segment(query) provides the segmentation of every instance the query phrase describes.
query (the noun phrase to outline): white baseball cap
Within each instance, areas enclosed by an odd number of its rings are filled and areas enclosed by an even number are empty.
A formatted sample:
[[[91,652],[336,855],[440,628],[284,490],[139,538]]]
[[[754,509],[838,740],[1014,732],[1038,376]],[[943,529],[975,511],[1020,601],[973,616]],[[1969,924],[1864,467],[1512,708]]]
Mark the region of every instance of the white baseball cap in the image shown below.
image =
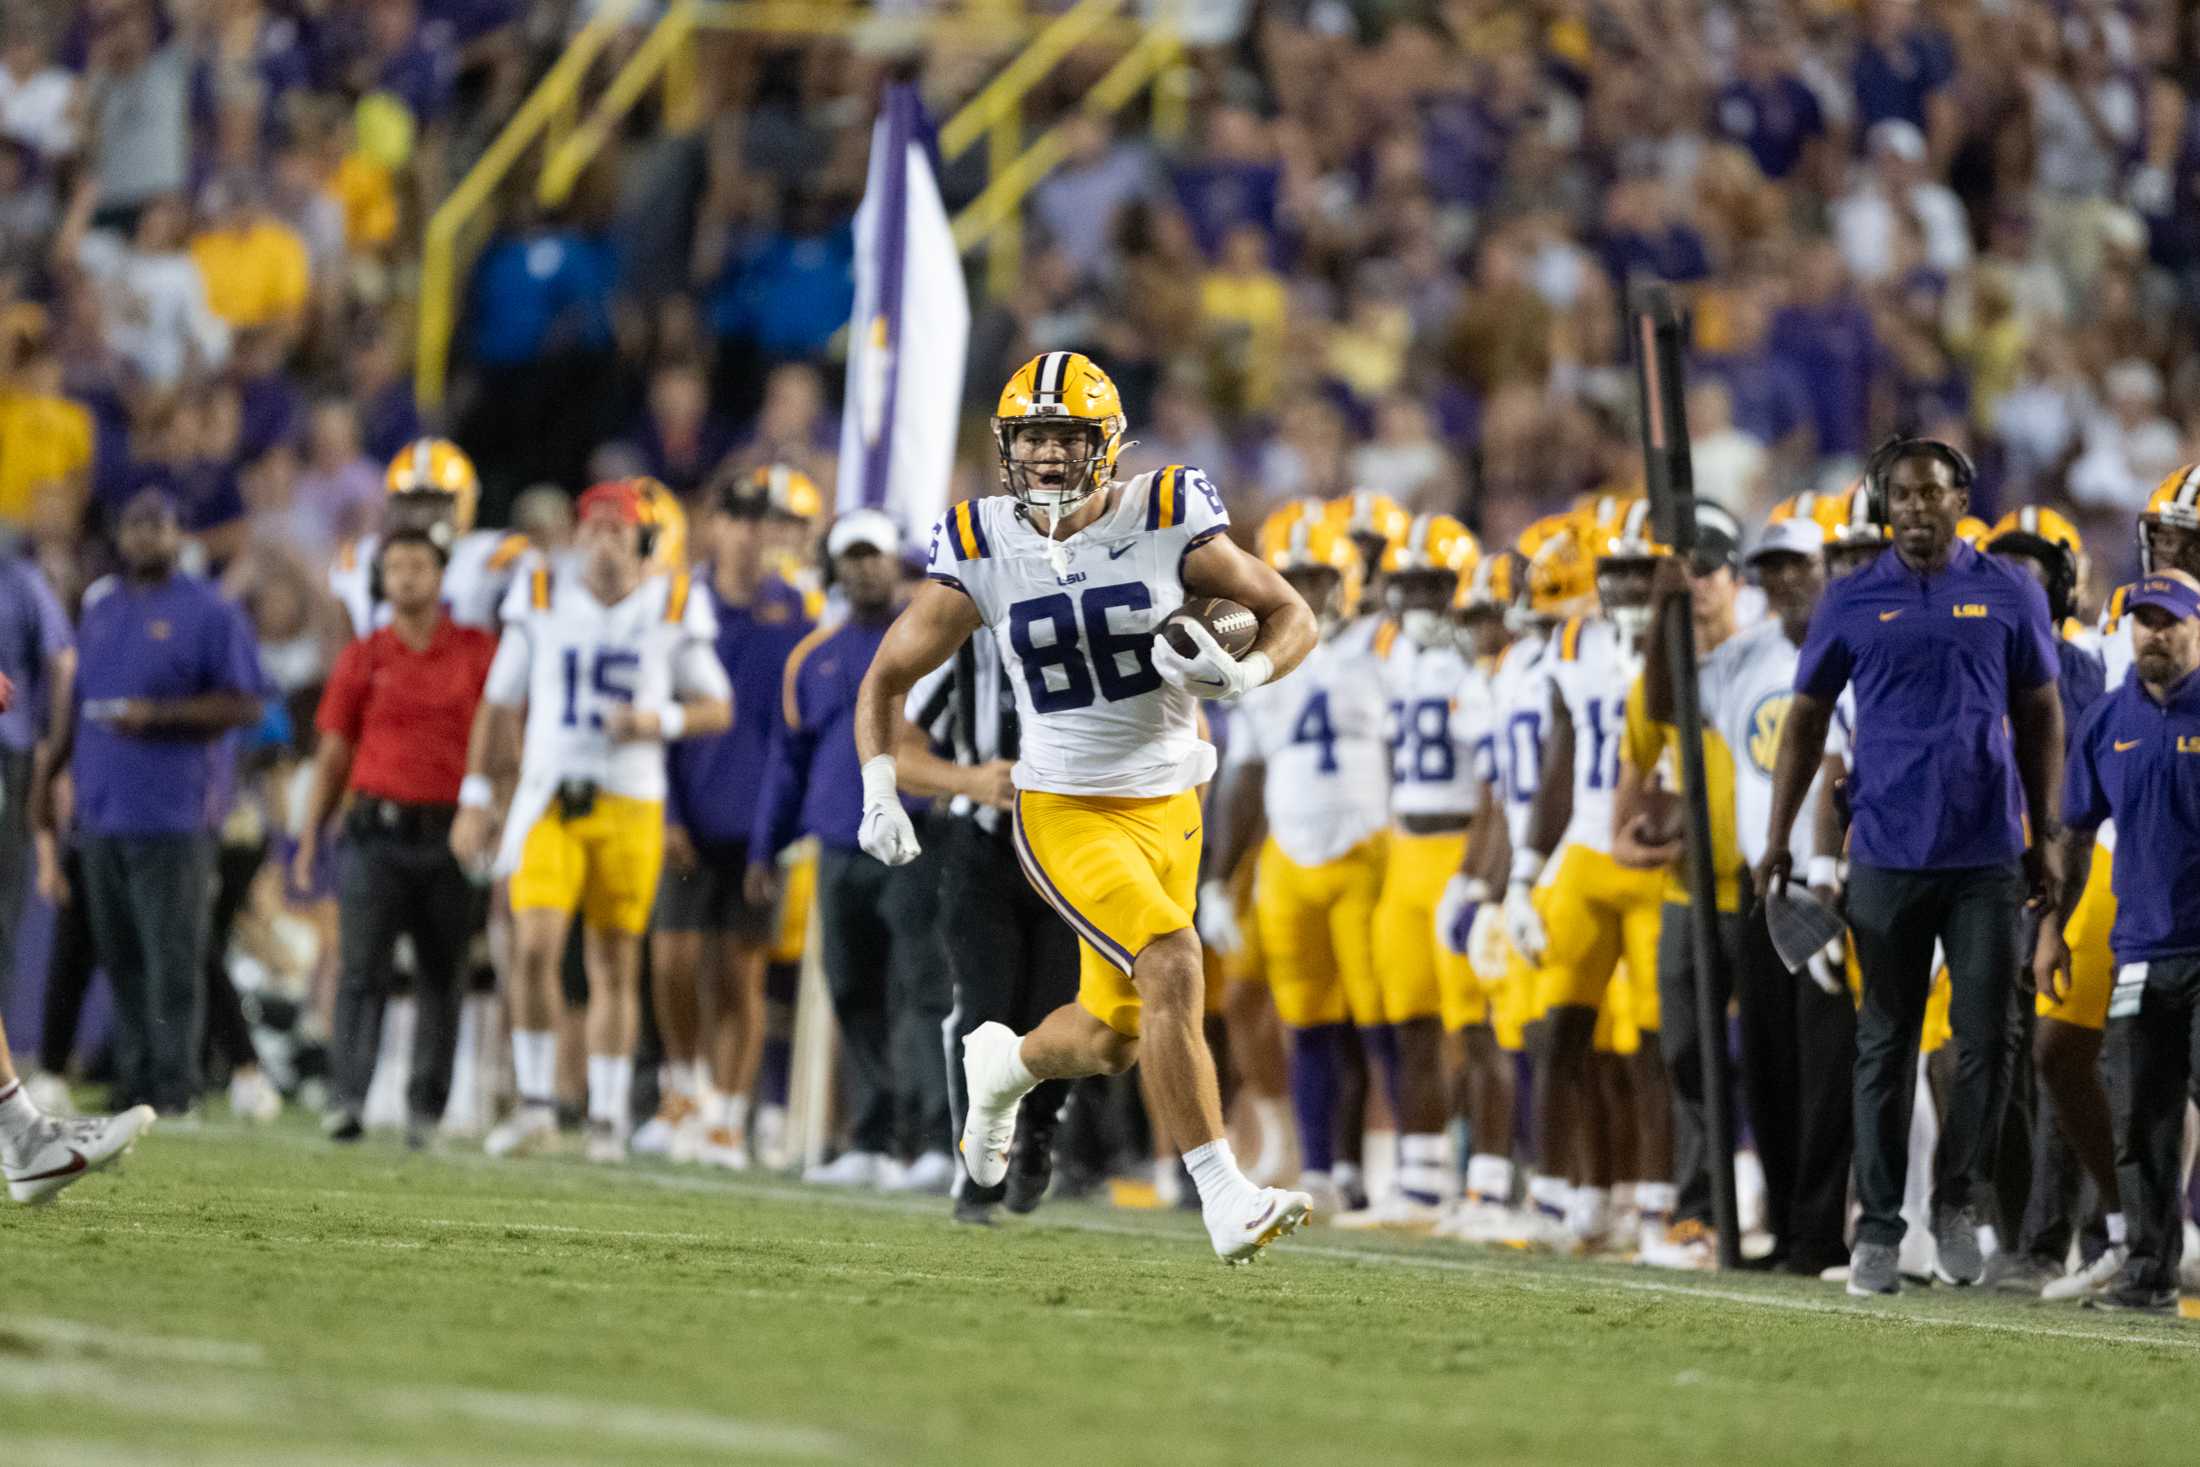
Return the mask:
[[[1767,526],[1759,540],[1746,557],[1746,564],[1754,565],[1767,555],[1790,554],[1816,558],[1823,556],[1825,545],[1825,531],[1816,521],[1804,516],[1796,516]]]
[[[865,508],[851,511],[839,517],[832,526],[827,536],[827,554],[836,558],[859,545],[867,545],[884,555],[891,557],[900,554],[901,538],[898,526],[887,514],[875,509]]]

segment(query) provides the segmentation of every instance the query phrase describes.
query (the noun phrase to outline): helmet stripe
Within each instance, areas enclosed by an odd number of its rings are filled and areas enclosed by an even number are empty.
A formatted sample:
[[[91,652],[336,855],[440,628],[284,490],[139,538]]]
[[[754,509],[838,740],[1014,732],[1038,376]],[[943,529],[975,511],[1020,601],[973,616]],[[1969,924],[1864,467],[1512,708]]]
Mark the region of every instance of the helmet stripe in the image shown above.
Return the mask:
[[[1041,358],[1036,387],[1036,399],[1043,401],[1059,401],[1068,361],[1071,354],[1065,351],[1054,351],[1046,354]]]
[[[2173,501],[2180,506],[2193,507],[2200,502],[2200,464],[2196,464],[2185,476],[2178,488]]]

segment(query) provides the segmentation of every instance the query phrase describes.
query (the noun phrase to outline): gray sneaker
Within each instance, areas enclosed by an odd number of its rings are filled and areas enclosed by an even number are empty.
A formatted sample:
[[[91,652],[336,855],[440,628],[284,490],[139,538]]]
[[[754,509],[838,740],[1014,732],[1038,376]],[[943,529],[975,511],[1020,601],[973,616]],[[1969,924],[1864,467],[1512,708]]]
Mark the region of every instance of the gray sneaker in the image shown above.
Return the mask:
[[[2062,1270],[2047,1260],[2020,1252],[2000,1252],[1987,1261],[1982,1286],[1993,1290],[2037,1296],[2044,1287],[2063,1276]]]
[[[1939,1282],[1954,1286],[1976,1285],[1984,1273],[1984,1259],[1979,1245],[1977,1217],[1969,1207],[1939,1210],[1932,1229],[1937,1252],[1932,1272]]]
[[[1899,1250],[1895,1245],[1874,1243],[1859,1240],[1852,1251],[1846,1290],[1849,1295],[1859,1297],[1898,1294],[1902,1288],[1898,1266]]]

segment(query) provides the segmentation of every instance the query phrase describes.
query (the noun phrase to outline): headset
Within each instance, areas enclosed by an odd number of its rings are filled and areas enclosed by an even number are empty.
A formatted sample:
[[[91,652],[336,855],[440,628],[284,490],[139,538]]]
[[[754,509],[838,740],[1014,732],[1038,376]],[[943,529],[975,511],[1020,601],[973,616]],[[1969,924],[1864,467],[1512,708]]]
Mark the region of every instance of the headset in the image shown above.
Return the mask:
[[[1890,523],[1886,478],[1893,466],[1907,458],[1926,457],[1937,460],[1948,468],[1956,488],[1967,493],[1975,485],[1977,474],[1972,460],[1958,448],[1941,440],[1898,435],[1882,443],[1872,454],[1867,463],[1863,484],[1869,517],[1877,523]]]
[[[2076,614],[2076,597],[2078,570],[2076,557],[2064,544],[2018,528],[1993,537],[1981,547],[1991,554],[2020,554],[2038,561],[2046,571],[2046,593],[2051,615],[2058,623]]]

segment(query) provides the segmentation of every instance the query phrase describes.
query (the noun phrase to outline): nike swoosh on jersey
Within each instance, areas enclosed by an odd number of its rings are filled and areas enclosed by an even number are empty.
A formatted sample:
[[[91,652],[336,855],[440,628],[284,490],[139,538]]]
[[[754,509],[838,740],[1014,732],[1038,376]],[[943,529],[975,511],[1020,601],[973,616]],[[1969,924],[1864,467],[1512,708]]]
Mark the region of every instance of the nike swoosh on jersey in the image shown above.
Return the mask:
[[[17,1184],[41,1181],[85,1171],[89,1164],[82,1152],[71,1149],[69,1161],[61,1166],[36,1174],[23,1174],[7,1173],[6,1180],[10,1183]]]
[[[1891,621],[1902,614],[1902,609],[1896,609],[1879,613],[1878,619],[1883,622]]]
[[[2118,740],[2113,742],[2113,751],[2119,753],[2127,751],[2143,741],[2135,739],[2127,741]]]
[[[1125,542],[1119,546],[1109,548],[1107,554],[1111,561],[1120,557],[1136,546],[1137,542],[1134,540]]]

